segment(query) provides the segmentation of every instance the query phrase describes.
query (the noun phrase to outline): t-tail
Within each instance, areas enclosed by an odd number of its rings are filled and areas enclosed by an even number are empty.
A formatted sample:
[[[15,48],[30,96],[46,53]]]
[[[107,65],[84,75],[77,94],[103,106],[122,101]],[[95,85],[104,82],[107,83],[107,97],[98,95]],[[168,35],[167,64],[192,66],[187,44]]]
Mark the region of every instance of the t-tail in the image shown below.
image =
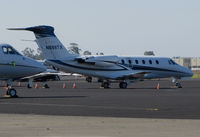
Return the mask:
[[[47,60],[56,59],[68,58],[72,58],[76,56],[74,54],[70,54],[64,46],[59,40],[54,33],[54,28],[50,26],[46,26],[44,25],[42,26],[38,26],[23,28],[10,28],[7,30],[21,30],[32,31],[35,35],[36,39],[36,43],[37,43],[40,49],[41,49],[44,56]]]

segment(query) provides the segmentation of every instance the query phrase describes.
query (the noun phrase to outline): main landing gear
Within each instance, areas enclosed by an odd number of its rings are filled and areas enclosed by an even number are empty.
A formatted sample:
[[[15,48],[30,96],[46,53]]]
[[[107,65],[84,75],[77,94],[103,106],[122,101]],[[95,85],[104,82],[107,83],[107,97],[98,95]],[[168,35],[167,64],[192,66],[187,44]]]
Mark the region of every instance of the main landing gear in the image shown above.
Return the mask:
[[[128,85],[129,84],[125,81],[123,81],[119,83],[119,88],[124,89],[126,89]],[[104,88],[110,88],[110,82],[108,81],[104,82],[102,82],[101,87]]]
[[[47,83],[45,83],[42,88],[50,88]]]
[[[101,87],[104,88],[111,88],[109,87],[110,85],[109,81],[105,81],[107,82],[102,82]]]
[[[93,82],[92,81],[92,77],[88,76],[87,78],[86,76],[86,81],[89,83]]]
[[[126,89],[128,84],[126,83],[128,82],[120,82],[119,85],[120,88],[125,89]]]
[[[14,80],[10,79],[7,81],[7,85],[6,90],[7,88],[6,95],[3,97],[9,97],[12,98],[10,97],[14,98],[18,97],[17,94],[16,90],[13,88],[12,87],[12,81]]]
[[[33,86],[33,80],[34,79],[30,78],[27,85],[27,88],[32,88]]]

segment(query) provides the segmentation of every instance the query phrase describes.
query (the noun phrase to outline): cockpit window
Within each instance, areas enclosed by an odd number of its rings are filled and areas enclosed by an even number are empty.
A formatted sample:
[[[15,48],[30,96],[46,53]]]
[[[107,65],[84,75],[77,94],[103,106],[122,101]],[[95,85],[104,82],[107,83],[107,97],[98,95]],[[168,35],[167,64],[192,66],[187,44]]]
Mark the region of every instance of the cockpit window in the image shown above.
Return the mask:
[[[15,51],[10,47],[8,47],[8,53],[11,54],[15,54]]]
[[[7,47],[3,46],[2,49],[3,49],[3,53],[8,54],[8,52]]]
[[[174,65],[176,65],[176,63],[172,60],[169,61]]]
[[[20,55],[22,54],[19,54],[16,50],[11,47],[7,46],[9,47],[5,46],[3,46],[2,49],[3,49],[3,53],[7,54],[11,54]]]

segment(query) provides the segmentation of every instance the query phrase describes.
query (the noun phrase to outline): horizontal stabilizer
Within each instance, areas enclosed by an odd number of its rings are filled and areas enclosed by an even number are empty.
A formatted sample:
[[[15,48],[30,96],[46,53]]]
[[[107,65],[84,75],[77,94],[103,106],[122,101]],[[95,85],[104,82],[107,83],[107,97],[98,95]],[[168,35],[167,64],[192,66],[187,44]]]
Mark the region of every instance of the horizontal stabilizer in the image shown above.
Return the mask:
[[[24,31],[30,31],[34,32],[35,36],[36,34],[36,38],[39,37],[46,37],[55,36],[54,31],[54,27],[50,26],[40,25],[41,26],[36,26],[24,28],[6,28],[9,30],[24,30],[22,31],[26,30]]]
[[[26,30],[26,28],[7,28],[7,30]]]

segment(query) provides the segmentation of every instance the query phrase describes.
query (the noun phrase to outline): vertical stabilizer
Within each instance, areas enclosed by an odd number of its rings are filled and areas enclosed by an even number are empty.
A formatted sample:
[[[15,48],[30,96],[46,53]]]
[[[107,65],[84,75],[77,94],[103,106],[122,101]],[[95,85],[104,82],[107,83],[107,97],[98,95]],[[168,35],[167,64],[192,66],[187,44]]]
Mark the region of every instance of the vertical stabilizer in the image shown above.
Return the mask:
[[[76,56],[74,55],[69,53],[67,50],[59,40],[54,33],[54,28],[50,26],[33,26],[35,27],[21,28],[11,28],[8,30],[22,30],[31,31],[35,34],[36,40],[36,42],[42,51],[43,54],[46,59],[52,59],[69,58]]]

